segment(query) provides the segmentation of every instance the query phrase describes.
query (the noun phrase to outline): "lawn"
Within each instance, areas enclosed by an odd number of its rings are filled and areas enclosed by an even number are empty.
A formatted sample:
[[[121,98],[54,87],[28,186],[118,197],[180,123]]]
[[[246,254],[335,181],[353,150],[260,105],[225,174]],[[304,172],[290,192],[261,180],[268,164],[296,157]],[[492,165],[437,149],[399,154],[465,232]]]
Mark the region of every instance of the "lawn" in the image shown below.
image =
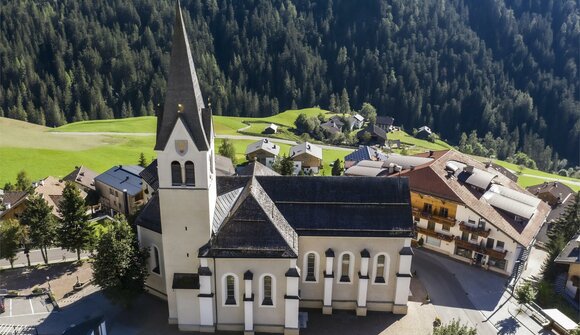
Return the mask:
[[[395,131],[387,134],[387,138],[390,140],[400,140],[404,144],[415,146],[419,148],[423,148],[426,150],[440,150],[453,149],[453,147],[443,141],[439,140],[438,139],[435,143],[425,140],[418,139],[401,130],[399,131]]]

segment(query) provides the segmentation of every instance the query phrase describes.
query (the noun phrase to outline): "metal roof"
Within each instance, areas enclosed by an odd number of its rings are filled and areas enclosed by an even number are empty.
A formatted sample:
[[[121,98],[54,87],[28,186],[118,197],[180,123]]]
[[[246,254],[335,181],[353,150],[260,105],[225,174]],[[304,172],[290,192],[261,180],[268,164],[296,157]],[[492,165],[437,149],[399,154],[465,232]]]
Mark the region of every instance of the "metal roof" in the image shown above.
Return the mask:
[[[247,155],[251,153],[255,152],[259,150],[263,150],[268,152],[276,156],[278,155],[280,150],[280,146],[273,142],[268,139],[265,139],[252,143],[248,145],[245,154]]]
[[[351,167],[347,169],[344,173],[344,175],[349,176],[362,176],[375,177],[380,175],[384,173],[389,170],[382,167],[382,162],[373,162],[376,163],[380,163],[379,166],[368,166],[359,164]],[[372,162],[370,161],[361,161],[361,163]]]
[[[127,166],[119,165],[111,168],[95,178],[95,182],[100,182],[120,191],[126,190],[129,195],[133,196],[142,191],[142,180],[140,174],[144,168],[137,166]]]
[[[291,147],[290,152],[290,157],[293,157],[298,156],[305,153],[309,154],[317,158],[322,159],[322,148],[308,142],[304,142],[295,146]]]
[[[448,167],[450,169],[455,170],[454,173],[458,180],[477,187],[481,189],[486,190],[494,179],[498,176],[497,175],[470,165],[469,165],[456,161],[451,160],[446,162],[446,168]]]
[[[490,189],[482,196],[488,203],[494,207],[516,215],[529,220],[535,212],[537,207],[541,200],[520,192],[515,191],[500,185],[492,185]]]

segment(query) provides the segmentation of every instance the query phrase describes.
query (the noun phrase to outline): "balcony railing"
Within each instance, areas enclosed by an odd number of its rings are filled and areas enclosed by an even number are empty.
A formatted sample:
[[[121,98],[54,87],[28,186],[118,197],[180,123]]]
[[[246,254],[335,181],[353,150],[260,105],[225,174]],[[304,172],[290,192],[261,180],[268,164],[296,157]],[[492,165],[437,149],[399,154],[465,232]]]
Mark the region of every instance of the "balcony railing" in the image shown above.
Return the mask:
[[[470,250],[483,254],[487,254],[491,257],[498,259],[504,259],[507,253],[507,250],[499,251],[491,248],[487,248],[482,246],[478,244],[470,243],[472,242],[462,240],[460,237],[455,237],[455,241],[457,246]]]
[[[454,237],[450,235],[446,235],[441,233],[436,232],[433,230],[428,229],[420,227],[416,227],[417,232],[422,234],[449,242],[451,242],[452,241]]]
[[[441,216],[436,213],[429,212],[425,211],[415,208],[413,208],[413,215],[422,218],[435,221],[439,223],[445,224],[451,226],[455,226],[456,222],[455,218],[449,217]]]
[[[491,229],[489,229],[485,230],[485,229],[468,225],[464,222],[461,222],[459,226],[460,226],[460,230],[466,232],[478,235],[486,238],[490,235]]]

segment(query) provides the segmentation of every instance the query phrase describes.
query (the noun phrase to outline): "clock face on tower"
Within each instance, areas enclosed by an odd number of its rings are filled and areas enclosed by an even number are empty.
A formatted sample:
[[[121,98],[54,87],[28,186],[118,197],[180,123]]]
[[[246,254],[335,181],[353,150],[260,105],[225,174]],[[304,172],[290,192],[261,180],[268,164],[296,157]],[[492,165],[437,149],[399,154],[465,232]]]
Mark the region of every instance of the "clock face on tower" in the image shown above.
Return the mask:
[[[175,148],[178,154],[182,156],[186,154],[187,153],[188,145],[188,141],[186,140],[175,140]]]

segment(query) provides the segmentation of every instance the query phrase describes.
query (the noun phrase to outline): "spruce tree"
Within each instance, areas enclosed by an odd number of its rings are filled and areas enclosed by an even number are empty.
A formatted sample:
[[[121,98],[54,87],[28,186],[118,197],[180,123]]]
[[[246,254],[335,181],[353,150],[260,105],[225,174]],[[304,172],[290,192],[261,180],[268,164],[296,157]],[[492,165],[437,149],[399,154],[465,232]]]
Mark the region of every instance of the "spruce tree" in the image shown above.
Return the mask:
[[[31,192],[33,191],[32,181],[31,180],[28,176],[26,172],[27,171],[22,170],[17,174],[17,178],[15,188],[17,190]]]
[[[342,173],[342,168],[340,159],[337,158],[334,163],[332,167],[332,176],[340,176]]]
[[[54,217],[52,214],[52,208],[42,196],[35,194],[28,198],[27,205],[21,216],[21,223],[28,227],[29,237],[33,247],[39,248],[45,264],[48,264],[48,258],[47,251],[49,247],[55,244],[55,242],[57,231],[57,225]]]
[[[140,155],[138,163],[138,165],[144,168],[148,166],[148,163],[143,152],[141,152]]]
[[[148,253],[146,249],[140,249],[135,235],[126,220],[119,215],[108,231],[103,235],[98,243],[96,252],[92,266],[94,272],[93,274],[96,284],[103,288],[105,295],[114,302],[126,306],[130,305],[133,299],[144,290],[144,282],[147,276],[146,261],[148,257]]]
[[[84,200],[81,196],[79,191],[72,182],[67,182],[63,192],[62,199],[59,205],[59,212],[61,216],[61,224],[58,235],[61,247],[70,251],[76,251],[78,260],[80,260],[80,254],[81,250],[85,250],[90,246],[92,233],[92,228],[88,222],[89,217]]]
[[[232,141],[228,139],[223,139],[223,140],[219,147],[218,152],[220,155],[231,159],[232,163],[234,164],[236,163],[235,148]]]

